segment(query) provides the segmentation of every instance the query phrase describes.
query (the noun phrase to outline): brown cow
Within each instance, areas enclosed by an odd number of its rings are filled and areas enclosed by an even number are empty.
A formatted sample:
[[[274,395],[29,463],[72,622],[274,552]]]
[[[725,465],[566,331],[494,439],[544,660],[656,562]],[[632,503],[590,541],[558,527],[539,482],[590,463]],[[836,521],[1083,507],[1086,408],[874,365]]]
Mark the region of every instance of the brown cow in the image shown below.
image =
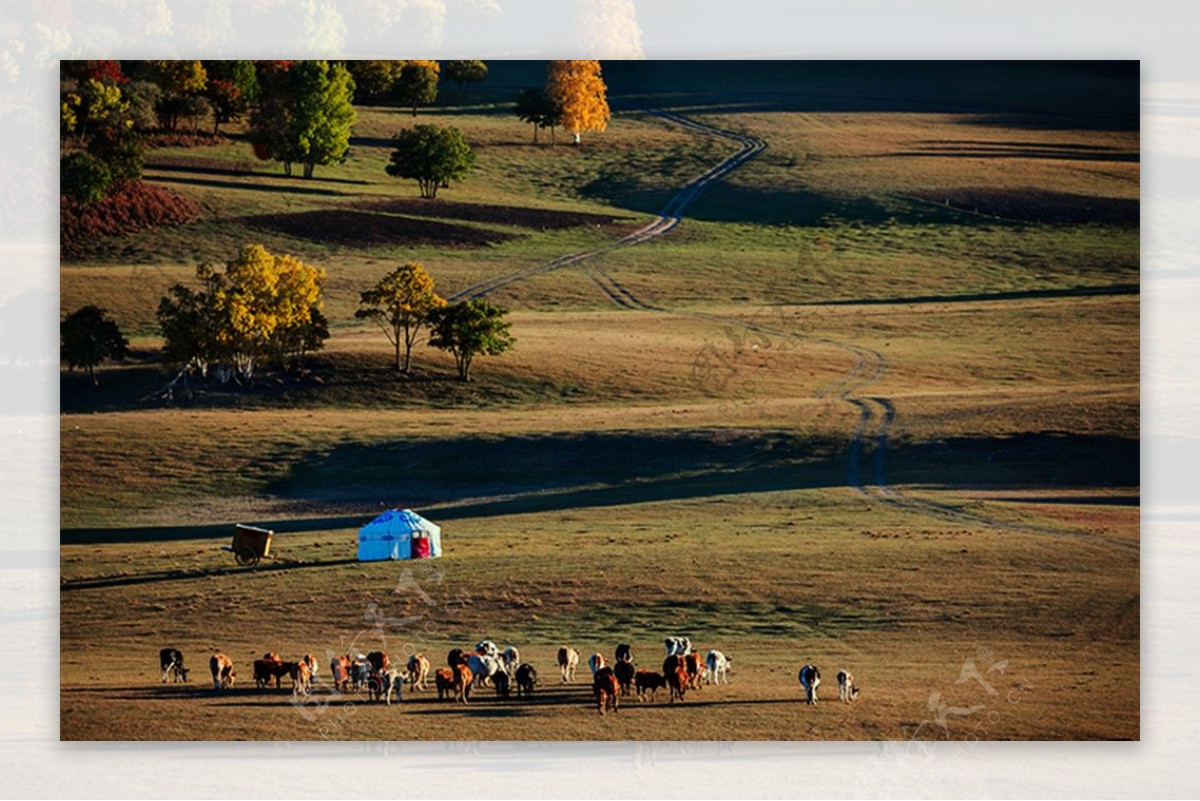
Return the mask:
[[[696,652],[692,652],[684,656],[684,664],[688,677],[688,688],[698,690],[702,687],[702,682],[707,672],[707,667],[702,657]]]
[[[635,676],[635,669],[632,662],[624,661],[619,661],[612,667],[620,688],[621,694],[628,696],[632,694],[632,683]]]
[[[639,701],[644,701],[647,693],[653,701],[659,689],[667,686],[667,682],[663,675],[647,670],[642,669],[636,671],[634,681]]]
[[[257,688],[261,689],[271,687],[272,681],[277,689],[280,685],[281,676],[291,674],[291,666],[281,661],[264,659],[254,660],[253,667],[253,677]]]
[[[471,669],[465,665],[459,665],[455,670],[454,680],[455,696],[455,700],[463,703],[468,703],[473,676]]]
[[[312,675],[308,663],[302,660],[294,663],[286,663],[289,668],[289,674],[293,683],[293,695],[309,695],[311,691],[311,685]]]
[[[331,659],[330,668],[335,691],[348,691],[350,682],[350,674],[352,661],[348,654],[341,656],[336,656]]]
[[[214,684],[214,690],[227,689],[233,686],[236,675],[232,661],[222,653],[216,653],[210,659],[210,667]]]
[[[434,677],[439,701],[450,697],[455,691],[455,685],[454,672],[449,668],[440,668],[435,672]]]
[[[447,655],[447,666],[453,671],[460,665],[466,665],[467,652],[459,648],[454,648],[449,651]]]
[[[670,692],[669,702],[673,704],[676,698],[683,702],[685,693],[689,686],[691,679],[686,667],[685,658],[673,653],[664,660],[663,669],[663,674]]]
[[[619,707],[619,689],[617,680],[611,667],[602,667],[597,670],[594,676],[593,689],[596,699],[599,713],[603,716],[608,708],[617,713]]]
[[[410,657],[407,664],[407,670],[409,685],[415,690],[423,690],[427,689],[427,681],[431,666],[427,657],[422,653],[417,653]]]

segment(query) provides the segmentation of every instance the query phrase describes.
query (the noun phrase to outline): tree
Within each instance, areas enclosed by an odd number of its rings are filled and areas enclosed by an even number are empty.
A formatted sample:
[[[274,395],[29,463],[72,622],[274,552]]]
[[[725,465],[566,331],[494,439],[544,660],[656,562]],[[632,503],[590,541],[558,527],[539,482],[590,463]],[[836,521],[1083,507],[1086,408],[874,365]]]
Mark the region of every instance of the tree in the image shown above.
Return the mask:
[[[561,105],[563,112],[563,127],[572,134],[576,146],[580,143],[582,132],[605,131],[611,115],[606,99],[606,87],[602,79],[599,61],[591,60],[551,61],[548,71],[547,94]]]
[[[184,60],[182,61],[150,61],[149,68],[156,77],[162,92],[162,97],[157,107],[160,125],[167,130],[174,131],[180,118],[191,117],[196,109],[195,99],[205,92],[208,82],[207,71],[199,60]]]
[[[435,199],[439,186],[448,185],[449,180],[463,180],[474,164],[475,156],[463,134],[457,128],[423,124],[401,131],[393,137],[395,147],[385,171],[393,177],[414,179],[418,181],[422,198]]]
[[[417,106],[422,105],[431,105],[437,99],[437,87],[440,69],[437,61],[412,60],[404,62],[400,68],[392,88],[401,105],[412,107],[412,116],[417,116]]]
[[[535,144],[538,140],[538,129],[550,127],[553,142],[555,127],[562,124],[562,107],[549,96],[544,89],[536,88],[529,88],[522,91],[516,101],[516,114],[520,119],[533,125]]]
[[[486,79],[488,72],[488,68],[485,62],[477,60],[451,60],[446,62],[442,75],[447,81],[458,85],[460,92],[464,90],[467,83],[480,83]]]
[[[320,311],[325,273],[289,255],[274,255],[258,244],[243,247],[236,258],[227,263],[223,273],[206,264],[196,270],[201,287],[198,291],[178,284],[160,302],[158,312],[159,326],[165,340],[164,361],[168,364],[208,377],[211,371],[223,383],[234,377],[250,381],[259,362],[264,358],[284,367],[289,360],[319,347],[328,334],[327,323]]]
[[[285,175],[291,175],[292,163],[303,163],[305,178],[311,177],[316,164],[329,164],[342,161],[348,152],[350,133],[356,117],[351,101],[355,83],[343,64],[324,61],[300,61],[296,62],[275,62],[262,68],[259,78],[260,100],[251,116],[250,139],[259,158],[282,161]]]
[[[112,181],[112,174],[103,161],[93,155],[83,152],[75,152],[60,158],[60,193],[71,197],[82,204],[93,203],[104,198]]]
[[[355,99],[358,103],[376,99],[391,91],[398,77],[403,61],[374,60],[347,61],[346,66],[354,80],[356,88]]]
[[[202,61],[209,80],[204,94],[212,109],[214,135],[219,133],[219,125],[239,120],[249,109],[251,104],[257,100],[259,91],[257,75],[254,62],[245,60]]]
[[[410,262],[384,275],[375,286],[361,294],[360,307],[355,314],[356,318],[376,321],[394,347],[396,369],[404,373],[410,373],[411,350],[419,332],[426,322],[430,313],[446,305],[446,301],[435,293],[433,280],[420,263]],[[401,360],[401,345],[405,351]]]
[[[61,358],[67,363],[69,371],[79,367],[86,368],[94,386],[100,386],[94,370],[104,359],[123,360],[128,354],[128,342],[122,335],[116,323],[108,318],[105,310],[93,305],[87,305],[70,314],[62,321],[60,329],[60,346]]]
[[[454,355],[460,381],[470,381],[470,370],[473,359],[478,355],[500,355],[513,347],[515,340],[509,333],[511,324],[501,319],[508,313],[507,309],[492,304],[484,300],[472,300],[431,311],[429,319],[431,334],[429,345],[449,351]]]

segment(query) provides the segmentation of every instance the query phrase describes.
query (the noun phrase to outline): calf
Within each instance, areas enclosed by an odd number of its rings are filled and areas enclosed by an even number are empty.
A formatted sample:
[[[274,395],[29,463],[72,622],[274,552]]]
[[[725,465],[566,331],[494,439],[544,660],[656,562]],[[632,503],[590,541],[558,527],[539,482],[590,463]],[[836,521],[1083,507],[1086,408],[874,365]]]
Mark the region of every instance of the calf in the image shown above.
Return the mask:
[[[312,674],[309,665],[306,661],[302,660],[294,663],[287,663],[290,677],[293,683],[293,696],[303,695],[308,696],[311,691]]]
[[[537,673],[535,668],[529,663],[523,663],[516,669],[516,678],[518,697],[524,696],[532,698],[537,680]]]
[[[489,640],[483,640],[476,644],[475,649],[476,653],[493,658],[498,659],[500,655],[500,651],[494,642]]]
[[[616,663],[632,663],[632,650],[630,645],[626,643],[622,643],[617,646],[615,654]]]
[[[467,657],[466,665],[473,674],[474,681],[483,686],[490,686],[492,678],[501,672],[499,661],[495,658],[479,654],[472,654]]]
[[[440,668],[435,673],[434,677],[439,701],[452,696],[455,692],[455,678],[454,671],[448,668]]]
[[[594,674],[593,689],[596,699],[599,713],[603,716],[608,708],[617,713],[619,706],[619,692],[617,680],[612,668],[608,667],[600,667]]]
[[[222,653],[216,653],[210,659],[210,666],[215,690],[228,689],[233,686],[236,675],[232,661]]]
[[[667,686],[667,682],[663,675],[647,670],[636,670],[634,681],[639,701],[644,701],[648,693],[653,701],[659,689]]]
[[[468,703],[473,676],[471,669],[465,665],[458,665],[454,672],[454,680],[455,700],[464,704]]]
[[[803,665],[798,674],[798,679],[800,684],[805,691],[806,695],[806,702],[811,705],[817,703],[817,688],[821,682],[819,669],[814,665],[810,663]]]
[[[707,671],[706,665],[698,653],[693,652],[685,655],[683,661],[688,677],[688,687],[691,689],[699,690]]]
[[[706,661],[708,672],[707,682],[714,684],[720,684],[724,678],[724,683],[728,685],[728,680],[727,673],[731,666],[732,658],[725,655],[720,651],[716,650],[712,650],[707,654]]]
[[[593,653],[589,658],[588,662],[589,668],[594,677],[596,672],[607,665],[605,659],[600,653]]]
[[[520,655],[519,651],[516,647],[508,646],[501,655],[501,661],[505,671],[511,678],[515,678],[515,673],[520,663]]]
[[[391,705],[393,692],[396,696],[397,703],[402,702],[402,687],[406,677],[397,669],[390,668],[381,675],[382,683],[382,695],[387,705]]]
[[[632,694],[632,685],[635,674],[635,669],[631,661],[618,661],[613,667],[613,672],[617,679],[621,694],[627,696]]]
[[[173,648],[165,648],[160,650],[160,668],[162,672],[162,683],[166,683],[169,673],[172,677],[172,683],[181,682],[187,683],[188,670],[183,666],[183,655],[180,650]]]
[[[664,642],[667,656],[675,655],[684,656],[692,652],[692,645],[690,639],[683,637],[674,636],[672,637],[665,637]]]
[[[840,670],[837,675],[837,681],[839,693],[839,701],[848,703],[856,699],[860,691],[854,684],[854,679],[852,674],[845,670]]]
[[[579,652],[571,646],[563,646],[558,650],[557,657],[557,663],[560,669],[562,680],[565,683],[574,680],[575,674],[579,659]]]
[[[407,664],[408,682],[414,690],[423,690],[427,689],[426,683],[431,668],[429,660],[421,653],[417,653],[410,657]]]
[[[349,689],[352,662],[348,654],[341,656],[336,656],[331,659],[330,668],[335,691],[345,691]]]

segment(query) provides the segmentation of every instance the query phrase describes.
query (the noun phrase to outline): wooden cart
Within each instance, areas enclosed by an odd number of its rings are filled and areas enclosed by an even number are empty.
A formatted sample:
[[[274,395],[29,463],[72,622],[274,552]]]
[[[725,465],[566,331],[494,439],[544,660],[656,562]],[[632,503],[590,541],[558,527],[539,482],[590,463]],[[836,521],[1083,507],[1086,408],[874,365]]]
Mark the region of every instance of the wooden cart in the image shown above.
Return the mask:
[[[270,552],[271,541],[273,536],[273,531],[266,529],[240,524],[236,524],[234,528],[232,544],[224,549],[233,552],[237,565],[250,566],[257,564],[262,558],[273,558]]]

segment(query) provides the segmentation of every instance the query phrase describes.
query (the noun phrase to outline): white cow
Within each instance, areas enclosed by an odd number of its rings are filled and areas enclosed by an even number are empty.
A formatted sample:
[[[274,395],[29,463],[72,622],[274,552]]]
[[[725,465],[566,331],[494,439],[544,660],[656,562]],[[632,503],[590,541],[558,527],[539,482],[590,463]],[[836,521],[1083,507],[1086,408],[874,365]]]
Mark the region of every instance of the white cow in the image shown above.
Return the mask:
[[[838,672],[837,676],[837,680],[839,692],[839,701],[848,703],[854,700],[859,694],[859,688],[854,685],[854,677],[850,672],[843,669]]]
[[[811,705],[817,703],[817,689],[820,683],[820,673],[818,669],[815,665],[808,663],[801,668],[798,675],[798,680],[806,694],[806,702]]]
[[[722,683],[721,679],[725,678],[723,683],[728,684],[728,680],[727,673],[731,666],[732,657],[728,657],[719,650],[711,650],[706,657],[706,662],[708,669],[708,673],[706,677],[706,683],[717,684]]]
[[[521,661],[519,651],[515,646],[510,646],[505,649],[501,655],[501,661],[505,671],[508,675],[510,679],[515,679],[515,672]]]
[[[402,701],[402,688],[405,681],[405,676],[397,668],[390,668],[382,673],[382,692],[385,702],[390,706],[392,702],[392,695],[394,691],[398,703]]]
[[[499,660],[493,657],[481,654],[472,654],[467,657],[467,665],[473,675],[473,682],[482,686],[490,686],[492,677],[502,669]]]
[[[693,649],[691,641],[686,637],[673,636],[664,638],[666,653],[668,657],[673,655],[684,656],[691,654]]]
[[[604,656],[597,652],[591,655],[588,661],[589,668],[593,676],[602,668],[606,666],[606,662]]]
[[[500,655],[500,651],[495,643],[489,640],[483,640],[476,644],[475,651],[480,654],[494,659],[498,659]]]
[[[579,660],[579,651],[570,646],[563,646],[559,648],[557,655],[557,663],[560,669],[561,677],[564,683],[573,681]]]

